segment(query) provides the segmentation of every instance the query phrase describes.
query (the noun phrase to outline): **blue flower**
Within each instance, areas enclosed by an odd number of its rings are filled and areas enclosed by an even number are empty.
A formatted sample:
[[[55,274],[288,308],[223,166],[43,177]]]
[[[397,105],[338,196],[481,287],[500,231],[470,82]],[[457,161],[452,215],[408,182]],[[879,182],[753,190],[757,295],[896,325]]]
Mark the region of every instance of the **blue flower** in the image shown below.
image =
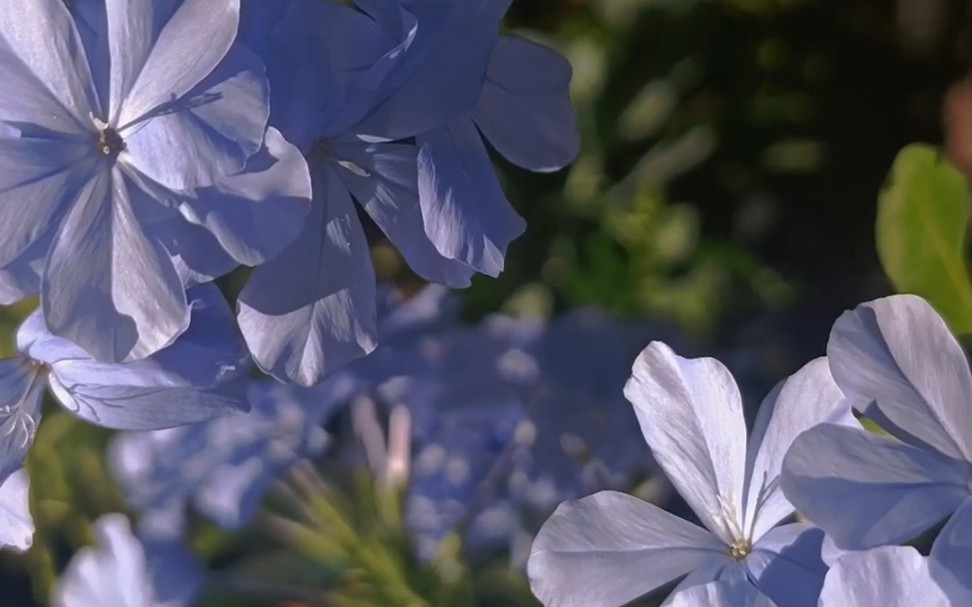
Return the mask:
[[[786,457],[782,482],[787,497],[807,518],[827,531],[839,548],[853,550],[909,541],[951,515],[932,547],[932,556],[951,569],[972,592],[972,443],[972,373],[964,353],[943,320],[925,300],[912,295],[898,295],[866,303],[842,315],[834,325],[828,344],[828,356],[834,379],[860,413],[886,432],[886,436],[869,432],[857,423],[852,427],[823,424],[798,436]]]
[[[567,92],[570,67],[555,53],[518,39],[499,38],[500,23],[510,0],[447,3],[410,0],[358,3],[360,10],[332,3],[301,0],[273,3],[250,0],[244,6],[245,37],[267,62],[273,98],[271,122],[307,154],[314,174],[315,207],[300,239],[274,261],[257,269],[240,298],[240,324],[259,365],[273,375],[307,385],[317,382],[330,370],[375,348],[374,277],[367,245],[351,200],[356,200],[398,248],[414,271],[428,280],[456,287],[467,287],[474,272],[500,273],[507,244],[523,231],[523,223],[506,201],[473,122],[513,161],[532,169],[549,170],[568,163],[576,151],[576,135]]]
[[[268,488],[299,460],[320,454],[330,440],[322,426],[323,422],[358,389],[358,383],[340,372],[311,390],[267,381],[252,383],[249,388],[250,412],[245,415],[222,418],[207,423],[153,432],[133,432],[120,434],[110,446],[109,458],[114,475],[123,488],[129,503],[141,513],[144,526],[164,530],[166,534],[181,535],[186,505],[191,503],[199,513],[227,529],[237,529],[251,520]]]
[[[76,553],[54,590],[52,604],[59,607],[188,607],[201,586],[203,575],[201,566],[190,552],[180,545],[151,538],[140,539],[132,534],[128,520],[122,514],[108,514],[96,521],[94,530],[98,545],[81,549]]]
[[[822,421],[845,419],[850,409],[831,378],[825,359],[816,359],[777,387],[762,404],[748,445],[739,389],[727,369],[714,359],[684,359],[659,342],[652,342],[637,359],[624,393],[634,406],[642,432],[660,467],[703,524],[702,528],[649,503],[618,492],[606,491],[561,505],[538,533],[528,565],[531,588],[546,606],[617,607],[684,576],[675,592],[720,579],[752,584],[766,597],[783,605],[814,606],[827,567],[821,559],[822,531],[802,523],[779,524],[794,515],[794,507],[785,499],[777,484],[784,452],[798,433]]]
[[[8,302],[40,290],[44,320],[52,333],[75,343],[99,360],[114,362],[144,358],[172,343],[189,325],[190,310],[184,290],[194,279],[170,257],[189,258],[201,247],[214,246],[237,263],[253,265],[274,256],[297,235],[307,211],[310,185],[305,160],[277,133],[267,131],[268,91],[262,63],[236,42],[240,0],[79,0],[75,19],[61,0],[3,3],[0,12],[0,144],[0,297]]]

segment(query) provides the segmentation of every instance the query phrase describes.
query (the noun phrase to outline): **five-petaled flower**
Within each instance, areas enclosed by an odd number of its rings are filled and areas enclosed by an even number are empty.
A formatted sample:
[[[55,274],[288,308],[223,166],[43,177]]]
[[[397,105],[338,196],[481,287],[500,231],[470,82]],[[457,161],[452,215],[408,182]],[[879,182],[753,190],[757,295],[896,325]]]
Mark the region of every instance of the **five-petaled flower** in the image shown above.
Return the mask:
[[[634,406],[642,431],[656,460],[705,527],[700,527],[649,503],[621,493],[607,491],[561,505],[539,532],[527,567],[533,591],[547,607],[618,607],[685,575],[674,595],[682,590],[717,580],[754,585],[759,593],[783,605],[814,606],[827,568],[821,559],[822,531],[804,523],[778,524],[794,515],[794,509],[777,487],[782,457],[796,435],[821,421],[844,421],[850,410],[833,381],[825,359],[816,359],[774,389],[762,404],[748,446],[740,394],[729,371],[715,359],[684,359],[660,342],[652,342],[636,360],[625,394]]]

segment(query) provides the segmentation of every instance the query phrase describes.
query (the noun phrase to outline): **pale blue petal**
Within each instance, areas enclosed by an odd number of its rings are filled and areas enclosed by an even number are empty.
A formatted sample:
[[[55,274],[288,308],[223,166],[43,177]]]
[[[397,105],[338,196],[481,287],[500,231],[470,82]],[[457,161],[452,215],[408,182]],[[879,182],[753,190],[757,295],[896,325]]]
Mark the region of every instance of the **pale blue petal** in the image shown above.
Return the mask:
[[[793,506],[787,501],[779,487],[779,476],[784,456],[795,438],[802,432],[819,423],[826,422],[853,422],[850,405],[834,382],[826,358],[821,357],[809,363],[791,377],[779,384],[763,402],[757,416],[748,447],[747,466],[746,528],[751,529],[753,538],[759,538],[769,529],[793,513]]]
[[[966,601],[952,602],[941,587],[937,585],[930,574],[927,559],[919,554],[914,548],[906,546],[887,546],[862,552],[854,552],[844,555],[836,562],[827,575],[820,598],[819,607],[936,607],[951,607],[972,604],[972,595]]]
[[[969,496],[958,508],[940,532],[933,545],[931,552],[933,577],[938,575],[937,567],[940,566],[960,584],[972,598],[972,496]]]
[[[18,551],[25,551],[31,546],[35,529],[34,523],[29,509],[29,479],[26,469],[20,468],[5,478],[0,484],[0,548],[8,547]]]
[[[461,119],[417,137],[418,151],[418,191],[427,234],[441,255],[461,262],[485,274],[496,276],[502,273],[507,246],[525,231],[525,222],[510,205],[503,192],[488,154],[474,125],[469,120]]]
[[[575,116],[570,100],[569,87],[572,74],[570,64],[555,51],[519,37],[506,36],[500,39],[490,60],[486,82],[472,115],[477,126],[497,151],[513,163],[526,169],[543,172],[555,171],[569,164],[578,154],[580,145]]]
[[[755,542],[752,553],[745,560],[746,567],[753,582],[764,594],[779,604],[791,607],[815,607],[828,567],[822,560],[821,551],[824,534],[821,529],[802,523],[795,523],[773,528]]]
[[[215,236],[226,251],[239,263],[250,266],[258,265],[275,257],[298,236],[311,205],[311,181],[307,164],[299,150],[285,141],[279,131],[269,128],[263,150],[249,159],[243,172],[223,179],[215,186],[197,190],[194,196],[185,200],[181,206],[182,213],[191,222],[203,226]]]
[[[867,402],[874,401],[883,415],[893,426],[885,429],[906,442],[912,437],[939,450],[947,456],[972,461],[972,408],[967,405],[972,389],[972,374],[963,351],[937,312],[924,299],[911,295],[896,295],[864,304],[842,315],[834,325],[828,345],[828,355],[835,380],[845,393]]]
[[[187,558],[192,558],[186,550],[175,551],[167,546],[151,541],[144,545],[132,532],[127,519],[122,514],[108,514],[97,520],[94,528],[97,545],[83,548],[77,552],[54,589],[52,604],[59,607],[187,607],[201,580],[197,567]],[[174,564],[171,559],[180,559]]]
[[[80,125],[91,125],[89,114],[100,109],[84,50],[71,15],[62,0],[38,0],[30,2],[0,2],[0,67],[5,90],[1,99],[6,103],[8,96],[16,100],[12,105],[2,104],[0,111],[0,120],[38,121],[48,128],[53,127],[55,123],[64,126],[56,130],[77,132]],[[42,94],[37,85],[45,87],[47,94]],[[56,110],[53,115],[43,113],[52,109]],[[17,94],[24,94],[24,98],[16,99]],[[29,104],[37,104],[32,112]],[[69,126],[69,120],[76,123]]]
[[[720,362],[711,358],[686,359],[676,355],[664,342],[651,342],[635,361],[631,377],[624,389],[624,394],[634,407],[644,436],[656,460],[680,494],[707,527],[728,545],[737,534],[731,527],[741,527],[743,520],[743,495],[747,438],[740,393],[732,376]]]
[[[56,607],[95,607],[101,605],[111,605],[119,607],[155,607],[151,583],[142,546],[134,536],[127,520],[122,514],[103,515],[95,524],[96,546],[82,548],[75,554],[54,590],[52,604]]]
[[[777,607],[777,604],[760,592],[756,587],[749,583],[741,583],[729,581],[716,581],[701,585],[696,585],[678,592],[665,604],[669,607]]]
[[[784,459],[781,481],[784,494],[797,510],[832,536],[838,547],[845,549],[861,549],[889,543],[909,541],[950,514],[969,493],[966,462],[951,459],[934,451],[925,451],[890,438],[869,433],[863,429],[822,423],[798,436]]]
[[[45,383],[39,367],[32,361],[23,356],[0,360],[0,478],[5,478],[16,470],[21,468],[33,441],[36,428],[41,418],[41,408]]]
[[[401,143],[370,143],[353,138],[331,144],[337,160],[339,175],[354,197],[402,254],[411,268],[426,280],[459,288],[469,286],[474,270],[469,266],[444,256],[438,252],[426,233],[419,197],[416,157],[417,150],[414,145]]]
[[[111,428],[140,430],[157,429],[192,423],[232,414],[246,409],[243,387],[248,368],[248,358],[244,344],[234,324],[230,309],[214,285],[194,287],[189,293],[193,315],[191,326],[175,343],[147,359],[121,364],[103,363],[92,359],[70,343],[45,333],[36,316],[22,337],[23,345],[32,357],[49,363],[51,389],[62,404],[77,415],[95,424]]]
[[[76,343],[101,361],[119,361],[143,358],[170,344],[188,325],[189,313],[182,282],[167,253],[158,242],[143,233],[132,207],[132,198],[140,195],[135,184],[116,169],[110,174],[101,172],[90,182],[60,227],[48,258],[41,287],[41,297],[45,320],[52,333]]]
[[[211,75],[227,55],[236,37],[239,23],[239,0],[174,0],[167,3],[169,10],[160,10],[160,3],[152,0],[139,0],[134,8],[122,0],[110,0],[108,7],[110,29],[112,73],[111,96],[110,122],[119,126],[131,123],[185,95]]]
[[[729,559],[726,549],[714,535],[647,502],[617,492],[605,491],[580,500],[563,503],[540,530],[533,545],[528,565],[528,573],[533,592],[546,607],[619,607],[707,563]]]
[[[248,158],[261,149],[269,113],[269,92],[263,65],[255,55],[240,45],[234,45],[220,65],[192,90],[181,96],[174,96],[161,106],[152,108],[151,113],[121,127],[119,131],[125,141],[126,149],[120,159],[161,184],[173,189],[180,190],[213,185],[226,176],[242,171]],[[212,4],[226,4],[231,0],[214,0]],[[184,0],[188,3],[198,4],[199,0]]]
[[[349,194],[331,168],[326,166],[314,173],[315,202],[302,235],[277,258],[255,269],[238,302],[238,320],[253,357],[261,368],[281,380],[291,380],[305,386],[316,384],[328,374],[353,359],[368,353],[375,348],[375,279],[368,246]]]

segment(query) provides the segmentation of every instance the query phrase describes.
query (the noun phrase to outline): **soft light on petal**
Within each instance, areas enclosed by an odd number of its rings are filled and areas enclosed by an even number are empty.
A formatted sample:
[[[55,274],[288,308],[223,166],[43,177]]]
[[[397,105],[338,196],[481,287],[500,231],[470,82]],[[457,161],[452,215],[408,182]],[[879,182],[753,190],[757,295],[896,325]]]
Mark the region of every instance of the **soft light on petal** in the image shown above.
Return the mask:
[[[417,137],[418,151],[418,191],[427,234],[439,252],[445,257],[459,261],[485,274],[496,276],[502,272],[509,243],[525,231],[525,222],[510,205],[503,192],[488,154],[474,125],[469,120],[461,119]]]
[[[805,366],[792,376],[779,384],[763,402],[757,416],[748,447],[747,466],[746,527],[752,529],[752,537],[757,540],[771,527],[793,513],[793,508],[779,489],[779,476],[784,456],[795,438],[803,431],[821,422],[853,422],[850,405],[834,382],[826,358],[818,358]]]
[[[115,168],[111,174],[101,173],[92,180],[62,224],[54,241],[42,282],[42,304],[47,325],[51,332],[79,345],[98,359],[115,362],[143,358],[170,344],[189,324],[189,312],[182,283],[165,249],[143,232],[132,209],[132,188],[138,188]]]
[[[18,551],[24,551],[31,547],[35,528],[29,508],[29,479],[26,469],[20,468],[5,478],[0,484],[0,548],[8,547]]]
[[[619,607],[707,563],[730,559],[725,546],[712,534],[651,504],[621,493],[605,491],[580,500],[562,503],[544,525],[535,539],[528,564],[528,573],[533,592],[546,607]]]
[[[721,537],[726,544],[731,544],[741,530],[747,436],[739,390],[729,371],[717,360],[710,358],[688,359],[677,356],[666,344],[655,341],[645,348],[634,363],[631,377],[624,389],[625,396],[633,405],[645,438],[655,458],[677,490],[708,528]]]
[[[913,547],[899,546],[888,546],[861,552],[849,553],[841,557],[830,570],[826,577],[819,602],[819,607],[934,607],[955,607],[969,602],[952,602],[941,587],[934,580],[930,574],[927,559],[923,557]]]
[[[931,551],[931,558],[932,574],[937,575],[939,566],[949,575],[954,576],[955,580],[972,596],[972,496],[969,496],[955,512],[936,538]]]
[[[33,442],[35,431],[41,417],[41,407],[45,384],[43,372],[34,362],[24,357],[18,357],[0,360],[0,478],[5,478],[16,470],[21,468]]]

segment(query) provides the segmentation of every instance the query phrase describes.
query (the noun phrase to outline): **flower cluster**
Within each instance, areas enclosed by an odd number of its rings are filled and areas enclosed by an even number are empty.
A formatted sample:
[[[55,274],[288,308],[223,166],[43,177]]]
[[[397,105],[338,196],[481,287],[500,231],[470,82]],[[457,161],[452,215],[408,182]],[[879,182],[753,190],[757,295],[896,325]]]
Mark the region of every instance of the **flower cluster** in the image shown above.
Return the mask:
[[[620,493],[604,492],[562,504],[545,524],[534,543],[529,562],[532,589],[546,606],[619,606],[681,578],[668,600],[670,605],[761,606],[972,605],[972,459],[969,452],[972,441],[972,372],[963,352],[937,313],[918,296],[901,295],[870,302],[844,314],[833,327],[825,358],[815,360],[776,387],[762,404],[747,444],[739,394],[731,374],[715,359],[685,359],[657,341],[640,354],[625,390],[655,459],[702,524],[683,520],[654,505]],[[951,514],[926,555],[897,543],[912,540]],[[788,522],[798,510],[805,522]]]
[[[525,226],[504,196],[485,143],[517,165],[533,171],[555,171],[570,162],[579,147],[568,90],[572,70],[559,54],[520,37],[501,35],[501,24],[511,0],[402,0],[343,2],[325,0],[39,0],[0,5],[0,280],[0,302],[8,305],[37,294],[41,305],[17,332],[19,356],[0,362],[0,506],[4,515],[0,543],[22,549],[29,545],[33,526],[26,508],[27,478],[21,467],[40,419],[45,384],[59,402],[81,418],[109,428],[155,432],[253,410],[246,422],[285,431],[292,424],[308,444],[328,407],[299,400],[287,413],[275,406],[289,388],[247,384],[251,363],[282,382],[332,389],[342,365],[376,348],[378,298],[367,240],[355,204],[361,207],[421,277],[453,287],[467,286],[475,273],[495,275],[502,271],[507,246]],[[286,449],[254,430],[260,437],[221,456],[242,464],[255,456],[273,470],[289,461]],[[232,310],[212,282],[242,266],[253,269]],[[170,431],[170,439],[218,446],[224,436],[217,423]],[[130,552],[118,524],[110,520],[102,526],[108,552]],[[132,497],[153,493],[162,501],[168,489],[155,485]],[[241,518],[212,504],[223,516]]]

